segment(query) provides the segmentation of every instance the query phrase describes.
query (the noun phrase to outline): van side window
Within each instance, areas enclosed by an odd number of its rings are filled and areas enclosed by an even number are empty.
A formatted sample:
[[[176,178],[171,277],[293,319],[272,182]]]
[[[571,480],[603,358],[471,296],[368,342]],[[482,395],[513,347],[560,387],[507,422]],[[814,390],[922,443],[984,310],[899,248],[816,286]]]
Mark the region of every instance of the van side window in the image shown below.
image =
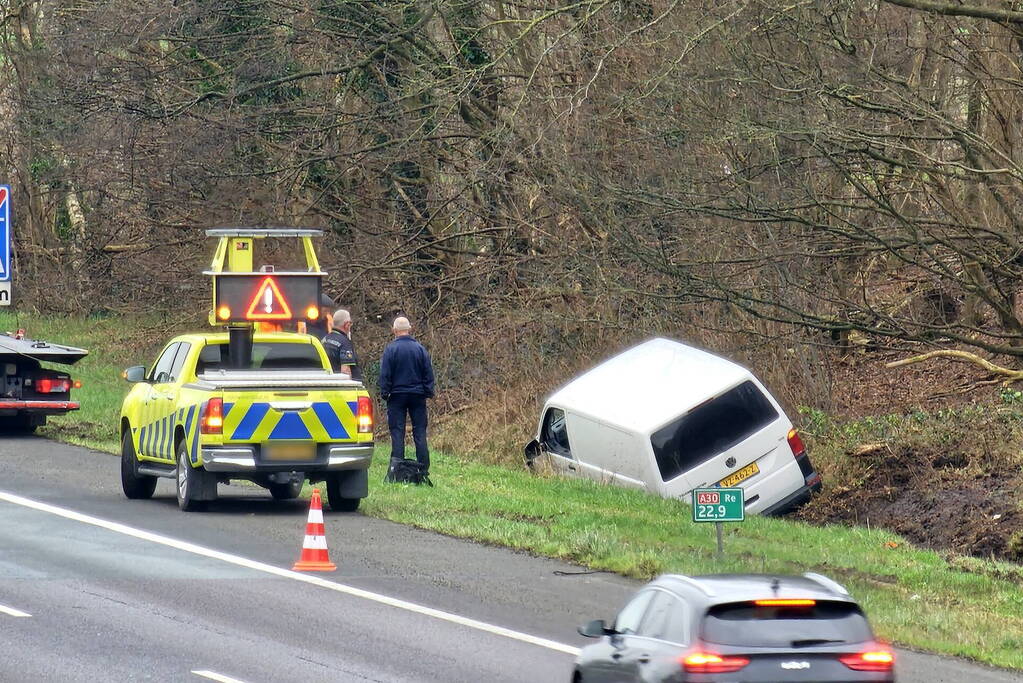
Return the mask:
[[[548,450],[553,453],[567,457],[571,457],[571,453],[569,441],[565,414],[563,410],[551,407],[546,413],[541,437],[541,441],[545,443]]]
[[[662,479],[666,482],[734,446],[777,419],[778,413],[770,402],[752,381],[746,381],[717,397],[698,406],[677,420],[660,429],[652,435],[651,441]]]

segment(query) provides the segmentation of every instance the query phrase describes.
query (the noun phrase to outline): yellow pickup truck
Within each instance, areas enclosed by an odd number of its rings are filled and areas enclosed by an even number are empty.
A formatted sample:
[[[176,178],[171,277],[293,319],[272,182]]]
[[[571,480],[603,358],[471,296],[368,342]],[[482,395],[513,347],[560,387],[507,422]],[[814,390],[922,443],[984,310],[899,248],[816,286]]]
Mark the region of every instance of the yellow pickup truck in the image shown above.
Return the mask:
[[[297,498],[305,480],[325,483],[330,509],[353,512],[368,492],[368,472],[373,452],[373,419],[371,398],[361,383],[333,371],[321,344],[309,335],[281,332],[255,333],[243,367],[232,356],[228,332],[177,336],[166,345],[150,370],[138,365],[127,369],[123,376],[134,385],[122,404],[120,421],[122,490],[129,499],[152,498],[158,477],[176,478],[178,505],[183,510],[194,510],[217,498],[217,484],[246,479],[268,489],[275,500]]]

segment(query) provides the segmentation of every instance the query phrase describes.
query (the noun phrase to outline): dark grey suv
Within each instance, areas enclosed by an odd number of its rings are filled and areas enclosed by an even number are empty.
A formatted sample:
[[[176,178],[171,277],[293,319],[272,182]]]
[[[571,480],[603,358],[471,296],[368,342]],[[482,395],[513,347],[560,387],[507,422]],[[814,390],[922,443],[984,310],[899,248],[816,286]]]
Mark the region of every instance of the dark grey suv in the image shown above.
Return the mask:
[[[583,649],[577,658],[574,683],[672,682],[681,683],[894,682],[894,656],[891,649],[876,641],[863,611],[842,586],[824,576],[808,573],[801,576],[739,575],[687,576],[663,575],[646,586],[626,605],[610,628],[600,619],[580,627],[579,633],[600,641]]]

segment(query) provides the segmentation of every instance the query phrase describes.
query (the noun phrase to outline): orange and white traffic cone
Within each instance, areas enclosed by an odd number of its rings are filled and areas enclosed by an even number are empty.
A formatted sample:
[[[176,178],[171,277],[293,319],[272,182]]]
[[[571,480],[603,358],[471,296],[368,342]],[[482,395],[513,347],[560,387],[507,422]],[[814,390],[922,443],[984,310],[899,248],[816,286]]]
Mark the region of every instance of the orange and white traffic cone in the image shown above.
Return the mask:
[[[338,568],[330,561],[326,542],[320,494],[318,489],[314,489],[312,494],[306,530],[300,560],[293,565],[293,571],[334,571]]]

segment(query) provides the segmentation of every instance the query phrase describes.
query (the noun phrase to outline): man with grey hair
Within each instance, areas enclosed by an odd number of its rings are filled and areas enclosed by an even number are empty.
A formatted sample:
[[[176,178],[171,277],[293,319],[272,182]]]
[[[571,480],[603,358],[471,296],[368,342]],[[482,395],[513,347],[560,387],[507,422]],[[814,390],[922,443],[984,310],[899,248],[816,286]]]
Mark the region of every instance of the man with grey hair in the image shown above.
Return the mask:
[[[426,349],[411,336],[411,325],[407,317],[401,316],[393,320],[392,331],[395,338],[388,344],[383,353],[380,369],[380,387],[381,395],[387,403],[387,417],[391,440],[391,463],[388,476],[389,480],[396,464],[405,459],[405,435],[406,415],[411,419],[413,436],[419,470],[419,481],[430,483],[428,478],[430,462],[427,440],[427,412],[426,399],[434,397],[435,383],[431,358]]]
[[[334,371],[347,373],[356,381],[363,381],[362,374],[357,362],[357,357],[350,337],[352,325],[352,319],[349,311],[345,309],[339,309],[333,313],[333,330],[322,338],[322,343],[329,358]]]

